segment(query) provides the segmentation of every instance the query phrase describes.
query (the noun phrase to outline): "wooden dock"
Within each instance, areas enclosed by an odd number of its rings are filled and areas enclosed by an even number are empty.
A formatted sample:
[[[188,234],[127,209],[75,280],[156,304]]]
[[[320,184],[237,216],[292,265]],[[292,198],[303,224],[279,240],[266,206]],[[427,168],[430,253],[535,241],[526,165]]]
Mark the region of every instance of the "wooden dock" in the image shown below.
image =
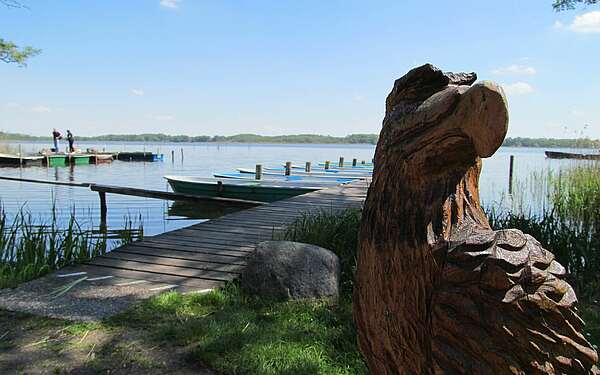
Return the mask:
[[[151,237],[116,249],[105,255],[97,257],[84,264],[72,266],[26,284],[12,291],[0,291],[0,307],[13,310],[33,312],[45,315],[80,320],[97,320],[114,314],[129,306],[132,302],[166,290],[176,290],[182,292],[206,291],[221,286],[226,282],[237,278],[243,270],[248,258],[259,242],[274,239],[288,225],[303,215],[322,211],[337,212],[349,208],[360,208],[366,196],[368,182],[360,181],[338,187],[326,189],[230,214],[223,217]],[[52,289],[65,284],[71,280],[82,280],[80,284],[58,301],[47,296],[52,294]],[[37,300],[36,308],[26,301]],[[82,299],[87,303],[82,308]]]
[[[360,207],[366,195],[366,183],[318,191],[271,204],[233,213],[219,218],[145,239],[114,250],[87,263],[81,270],[99,277],[109,275],[136,280],[143,280],[167,284],[178,290],[203,289],[211,288],[237,277],[243,268],[247,257],[259,242],[273,239],[276,232],[280,232],[285,226],[304,214],[321,210],[336,211],[352,207]]]

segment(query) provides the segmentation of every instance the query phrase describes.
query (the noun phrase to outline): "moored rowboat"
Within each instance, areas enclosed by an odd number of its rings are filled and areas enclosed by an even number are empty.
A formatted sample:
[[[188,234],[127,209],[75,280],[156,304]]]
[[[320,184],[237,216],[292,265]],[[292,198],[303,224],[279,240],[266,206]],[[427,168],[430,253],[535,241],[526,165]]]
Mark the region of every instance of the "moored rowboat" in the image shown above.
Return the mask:
[[[310,182],[263,181],[247,180],[218,179],[180,176],[164,176],[174,191],[178,193],[202,196],[212,196],[270,202],[288,198],[329,187],[336,185]]]
[[[358,179],[358,177],[340,177],[336,175],[327,176],[293,175],[287,176],[281,173],[263,172],[263,178],[259,181],[279,181],[296,182],[300,181],[305,182],[329,183],[334,184],[347,183]],[[244,173],[237,171],[239,172],[232,172],[216,173],[212,175],[216,178],[225,178],[247,180],[252,180],[256,181],[255,176],[249,173]]]
[[[546,157],[552,159],[569,159],[592,160],[600,160],[600,154],[584,154],[572,153],[553,151],[545,151]]]
[[[339,178],[345,178],[362,179],[367,178],[371,176],[372,172],[368,171],[352,171],[330,170],[312,170],[311,172],[307,172],[303,170],[298,170],[294,169],[292,172],[292,175],[306,176],[319,176]],[[285,168],[266,168],[263,174],[284,175],[285,173]],[[255,174],[255,169],[247,168],[236,168],[240,173],[249,174]]]

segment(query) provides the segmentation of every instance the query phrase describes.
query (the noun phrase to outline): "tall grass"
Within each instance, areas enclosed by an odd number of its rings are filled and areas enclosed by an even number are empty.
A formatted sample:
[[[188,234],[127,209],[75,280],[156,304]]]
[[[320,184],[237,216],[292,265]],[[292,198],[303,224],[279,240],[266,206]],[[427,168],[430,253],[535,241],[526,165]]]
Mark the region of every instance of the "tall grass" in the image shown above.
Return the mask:
[[[342,295],[346,296],[350,296],[353,288],[356,270],[358,232],[360,224],[361,215],[361,211],[357,209],[349,209],[338,213],[333,213],[329,211],[323,211],[319,213],[311,215],[304,215],[287,228],[283,236],[287,240],[313,244],[331,250],[339,257],[341,266],[341,279]]]
[[[12,220],[8,219],[5,210],[0,206],[0,288],[14,287],[21,283],[40,277],[47,273],[69,265],[82,262],[91,258],[105,253],[109,250],[111,245],[119,245],[131,242],[142,236],[143,232],[140,224],[140,229],[134,229],[134,222],[126,218],[125,230],[102,231],[83,229],[76,219],[73,211],[65,228],[59,227],[55,209],[53,209],[50,221],[47,223],[34,220],[31,215],[22,209]]]

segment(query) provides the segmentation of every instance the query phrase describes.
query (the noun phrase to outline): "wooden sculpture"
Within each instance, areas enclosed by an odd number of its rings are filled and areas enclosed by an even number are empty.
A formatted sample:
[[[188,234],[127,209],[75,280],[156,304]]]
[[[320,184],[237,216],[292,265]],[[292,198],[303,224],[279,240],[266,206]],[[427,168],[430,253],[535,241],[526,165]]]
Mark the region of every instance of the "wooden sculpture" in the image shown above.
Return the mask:
[[[507,132],[508,116],[506,100],[500,87],[490,82],[475,83],[475,73],[444,73],[430,64],[412,70],[396,82],[386,101],[386,114],[376,151],[374,177],[365,203],[360,234],[357,279],[354,296],[354,316],[358,332],[358,342],[371,374],[580,374],[592,372],[598,356],[581,332],[583,324],[575,311],[576,296],[573,290],[563,279],[566,270],[534,238],[517,230],[492,231],[479,202],[478,181],[482,158],[491,156],[500,147]]]

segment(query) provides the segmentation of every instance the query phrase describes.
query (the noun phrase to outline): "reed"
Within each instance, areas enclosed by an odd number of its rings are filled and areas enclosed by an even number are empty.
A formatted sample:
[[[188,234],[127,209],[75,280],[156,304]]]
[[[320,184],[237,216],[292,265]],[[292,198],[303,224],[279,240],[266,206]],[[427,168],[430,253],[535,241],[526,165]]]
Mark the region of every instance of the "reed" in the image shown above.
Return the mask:
[[[69,265],[82,262],[96,256],[106,253],[112,247],[131,242],[143,236],[143,228],[134,229],[135,221],[126,218],[125,230],[92,230],[82,228],[77,221],[74,212],[71,213],[68,223],[63,229],[59,227],[55,208],[52,212],[51,219],[47,223],[40,220],[36,220],[22,208],[13,219],[9,220],[4,209],[0,206],[0,288],[14,287],[21,283],[40,277],[47,273]]]
[[[340,258],[341,272],[341,280],[342,294],[347,296],[351,295],[354,284],[356,269],[358,237],[361,215],[361,211],[357,209],[349,209],[338,213],[334,213],[329,211],[323,211],[316,214],[304,215],[287,228],[283,236],[287,240],[308,243],[328,249],[335,253]]]

